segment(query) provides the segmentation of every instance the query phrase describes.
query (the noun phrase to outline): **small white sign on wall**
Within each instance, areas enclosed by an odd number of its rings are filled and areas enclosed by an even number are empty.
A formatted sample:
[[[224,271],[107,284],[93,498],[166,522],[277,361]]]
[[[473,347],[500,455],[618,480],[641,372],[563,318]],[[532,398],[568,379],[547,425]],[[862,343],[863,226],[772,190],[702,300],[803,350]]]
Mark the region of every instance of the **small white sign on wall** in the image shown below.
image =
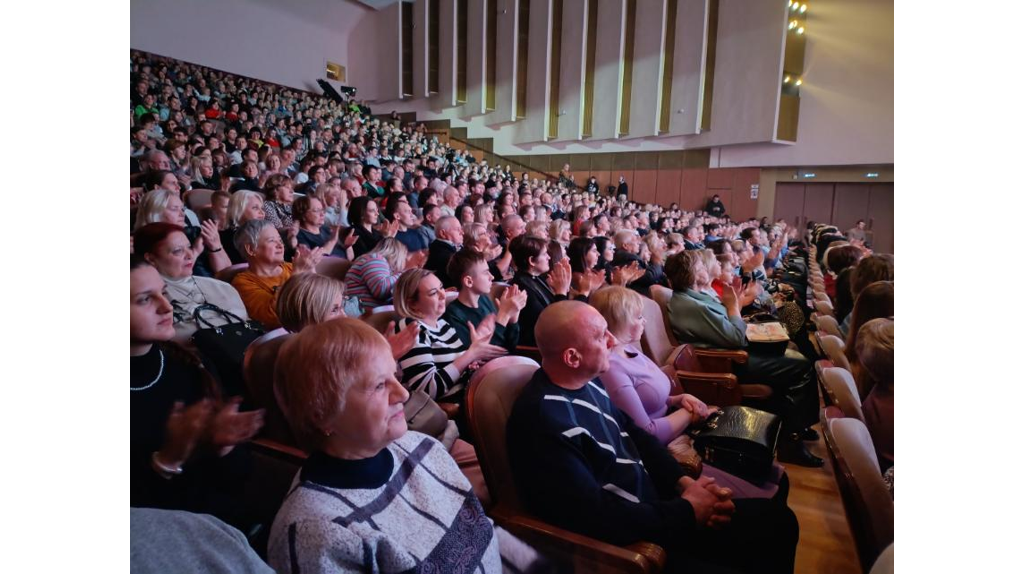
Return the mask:
[[[750,198],[752,199],[756,199],[758,198],[759,190],[759,184],[752,184],[750,188]]]

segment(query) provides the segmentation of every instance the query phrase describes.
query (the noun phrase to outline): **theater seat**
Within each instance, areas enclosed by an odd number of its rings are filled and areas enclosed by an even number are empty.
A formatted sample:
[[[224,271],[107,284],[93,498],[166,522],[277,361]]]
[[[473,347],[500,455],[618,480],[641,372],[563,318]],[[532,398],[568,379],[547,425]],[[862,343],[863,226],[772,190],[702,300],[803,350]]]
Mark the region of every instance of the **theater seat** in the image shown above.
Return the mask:
[[[830,366],[839,367],[851,372],[851,367],[844,353],[845,349],[845,344],[840,337],[834,335],[822,334],[816,331],[815,336],[823,352],[831,364]]]
[[[645,354],[658,365],[670,366],[674,374],[673,383],[678,386],[672,390],[673,395],[684,392],[694,395],[706,403],[721,406],[740,404],[744,400],[764,400],[771,396],[772,390],[767,385],[749,384],[740,385],[733,371],[733,363],[745,363],[749,357],[744,350],[701,349],[688,344],[679,345],[670,339],[671,329],[665,320],[665,307],[651,299],[643,298],[643,314],[647,322],[641,340],[641,346]],[[658,295],[667,302],[663,292]]]
[[[248,269],[249,265],[248,263],[238,263],[230,266],[216,273],[216,279],[223,281],[230,284],[235,276],[239,273]]]
[[[489,513],[496,523],[535,547],[547,557],[576,572],[613,572],[632,573],[661,572],[666,558],[664,550],[656,545],[642,542],[625,547],[615,546],[556,527],[529,514],[522,508],[512,476],[507,455],[506,438],[506,423],[517,398],[539,366],[533,361],[496,369],[472,381],[466,397],[467,420],[475,441],[478,454],[493,505]]]
[[[316,273],[342,281],[344,281],[345,276],[352,262],[341,257],[323,257],[316,267]]]
[[[200,209],[210,205],[212,200],[212,195],[215,190],[196,188],[193,189],[185,193],[185,199],[186,207],[194,211],[199,211]]]
[[[826,409],[822,411],[822,427],[835,470],[837,481],[850,527],[854,537],[863,570],[867,571],[887,546],[894,542],[894,504],[882,476],[873,444],[867,428],[861,421],[847,417],[836,418],[833,411]]]
[[[281,410],[277,405],[273,388],[274,370],[278,354],[283,344],[294,335],[279,329],[267,334],[250,344],[245,353],[243,361],[243,378],[249,398],[256,407],[265,409],[264,426],[260,432],[260,436],[275,442],[290,445],[296,444],[294,438]]]
[[[841,334],[838,323],[834,317],[830,315],[824,315],[816,313],[812,317],[812,321],[815,323],[817,330],[825,334],[841,337]]]
[[[840,409],[845,417],[854,418],[863,422],[864,418],[861,402],[857,392],[856,384],[851,373],[845,369],[837,367],[831,367],[823,369],[822,376],[822,384],[832,403]]]

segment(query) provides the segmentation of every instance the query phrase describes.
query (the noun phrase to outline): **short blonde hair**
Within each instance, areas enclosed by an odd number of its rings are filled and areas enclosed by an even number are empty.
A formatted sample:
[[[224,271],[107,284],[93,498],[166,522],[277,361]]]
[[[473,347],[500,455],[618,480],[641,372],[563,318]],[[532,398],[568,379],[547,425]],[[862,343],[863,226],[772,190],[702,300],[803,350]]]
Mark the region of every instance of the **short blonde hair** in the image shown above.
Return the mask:
[[[260,193],[248,190],[239,190],[232,194],[227,211],[229,228],[238,228],[241,224],[240,220],[250,199],[255,198],[259,199],[261,204],[265,202],[264,196]]]
[[[549,226],[549,239],[557,241],[561,236],[562,231],[565,229],[570,228],[570,223],[563,219],[552,220]]]
[[[419,286],[423,279],[430,275],[434,275],[431,271],[418,267],[404,271],[394,286],[393,303],[396,313],[402,318],[422,319],[421,315],[412,309],[412,304],[418,300],[419,290]]]
[[[619,339],[629,321],[643,312],[643,299],[641,295],[630,289],[619,286],[611,286],[599,290],[590,296],[589,302],[604,318],[608,325],[608,330]]]
[[[374,353],[391,353],[390,347],[382,335],[367,324],[355,319],[340,318],[306,327],[282,345],[275,365],[274,378],[274,392],[277,402],[300,446],[307,450],[316,450],[322,446],[327,436],[327,430],[339,416],[343,416],[348,391],[363,373],[361,366],[366,363],[366,357]]]
[[[162,215],[172,197],[178,199],[178,195],[171,191],[162,188],[158,188],[145,194],[140,203],[136,215],[136,219],[133,231],[137,231],[147,224],[152,223],[162,222]]]
[[[867,374],[879,384],[892,385],[894,378],[894,319],[878,318],[866,322],[857,332],[856,352],[859,360]]]
[[[393,237],[387,237],[382,240],[372,249],[366,254],[378,254],[386,261],[391,269],[392,273],[398,273],[403,271],[408,253],[407,247],[397,239]]]
[[[277,316],[282,326],[287,330],[294,333],[302,331],[306,327],[326,321],[334,300],[344,296],[344,283],[335,279],[314,273],[296,273],[284,283],[278,292],[276,306]]]

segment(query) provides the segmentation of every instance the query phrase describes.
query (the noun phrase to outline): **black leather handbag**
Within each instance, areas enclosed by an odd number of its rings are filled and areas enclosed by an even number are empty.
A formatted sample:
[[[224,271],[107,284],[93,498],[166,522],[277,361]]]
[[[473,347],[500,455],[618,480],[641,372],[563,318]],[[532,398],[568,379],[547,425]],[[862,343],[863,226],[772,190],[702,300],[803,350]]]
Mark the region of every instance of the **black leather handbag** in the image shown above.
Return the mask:
[[[242,395],[245,389],[242,371],[244,355],[249,344],[264,334],[265,330],[258,322],[251,320],[246,321],[236,315],[213,304],[204,304],[196,308],[193,313],[194,320],[199,328],[193,335],[191,340],[203,358],[205,364],[216,370],[225,392],[229,395]],[[220,315],[227,323],[216,326],[203,316],[204,312]]]
[[[774,414],[744,406],[728,406],[709,416],[702,425],[689,429],[688,433],[693,439],[694,447],[705,463],[755,483],[762,483],[768,476],[771,470],[781,429],[781,418]]]

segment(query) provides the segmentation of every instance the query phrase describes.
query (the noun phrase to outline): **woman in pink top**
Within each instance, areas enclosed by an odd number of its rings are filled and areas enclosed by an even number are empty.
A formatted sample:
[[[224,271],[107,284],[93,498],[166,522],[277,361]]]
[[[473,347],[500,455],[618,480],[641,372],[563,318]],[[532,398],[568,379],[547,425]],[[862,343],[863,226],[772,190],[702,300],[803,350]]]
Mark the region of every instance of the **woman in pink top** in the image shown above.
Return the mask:
[[[672,384],[668,373],[640,351],[640,340],[646,323],[642,313],[643,297],[630,289],[613,286],[600,290],[591,296],[589,301],[604,317],[617,343],[611,352],[609,369],[600,378],[612,402],[638,425],[666,445],[681,436],[691,423],[698,423],[715,410],[692,395],[686,394],[670,395]],[[717,484],[731,488],[737,498],[777,498],[784,503],[788,494],[788,481],[781,466],[775,464],[769,478],[761,485],[754,484],[704,464],[703,475],[715,478]]]

